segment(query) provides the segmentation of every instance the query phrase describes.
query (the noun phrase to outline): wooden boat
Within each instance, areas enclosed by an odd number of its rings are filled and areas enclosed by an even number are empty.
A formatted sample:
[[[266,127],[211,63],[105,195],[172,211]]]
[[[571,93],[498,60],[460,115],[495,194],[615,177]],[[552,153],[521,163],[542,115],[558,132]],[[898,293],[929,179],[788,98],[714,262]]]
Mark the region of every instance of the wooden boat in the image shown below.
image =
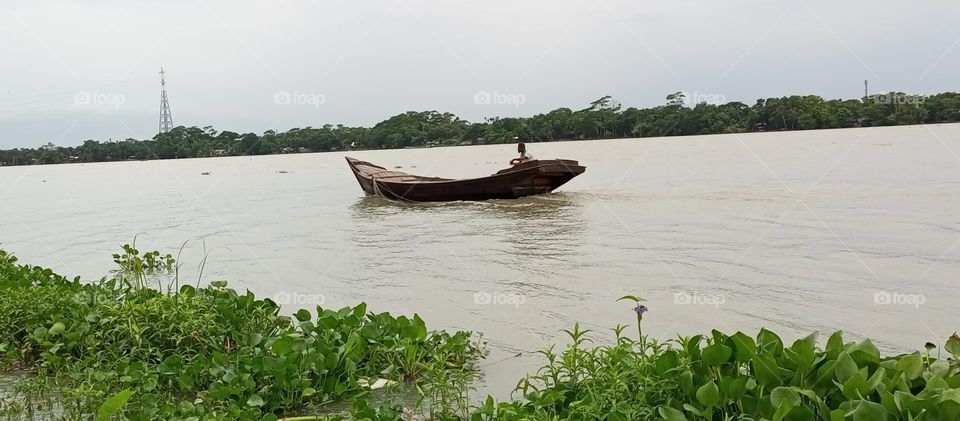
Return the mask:
[[[513,166],[486,177],[467,179],[451,179],[419,176],[391,170],[349,157],[345,157],[362,189],[369,195],[381,196],[397,200],[425,202],[471,200],[509,199],[551,192],[585,171],[585,167],[579,165],[577,161],[560,159],[548,160],[535,160]]]

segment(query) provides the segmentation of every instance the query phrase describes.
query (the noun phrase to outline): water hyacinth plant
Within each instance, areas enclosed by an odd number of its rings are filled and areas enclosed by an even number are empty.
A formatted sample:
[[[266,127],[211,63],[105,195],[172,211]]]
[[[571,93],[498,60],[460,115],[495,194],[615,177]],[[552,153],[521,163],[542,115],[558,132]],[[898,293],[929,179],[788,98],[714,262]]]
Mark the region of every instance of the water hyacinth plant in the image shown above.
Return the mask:
[[[57,416],[69,419],[121,417],[136,420],[167,419],[276,419],[283,416],[322,412],[324,404],[366,396],[379,379],[420,384],[449,370],[459,376],[469,376],[483,349],[469,332],[430,332],[421,318],[369,312],[365,304],[335,310],[318,307],[312,310],[301,309],[286,317],[274,302],[229,289],[222,280],[202,289],[187,285],[166,294],[143,283],[131,283],[130,279],[150,279],[156,269],[165,271],[173,262],[153,251],[133,258],[136,249],[128,246],[117,259],[122,263],[117,276],[92,283],[69,280],[47,269],[17,264],[15,257],[0,250],[0,364],[26,372],[0,408],[0,418],[9,419]],[[129,278],[130,267],[140,272],[133,278]]]
[[[846,342],[841,332],[832,333],[824,347],[817,347],[817,333],[795,341],[789,346],[775,333],[762,329],[754,338],[738,331],[731,336],[715,330],[708,336],[681,337],[664,343],[644,337],[638,326],[639,341],[622,336],[623,327],[615,328],[615,342],[609,345],[587,346],[590,341],[577,325],[569,334],[573,343],[559,355],[550,348],[542,352],[548,363],[535,374],[522,379],[517,388],[520,399],[499,403],[490,398],[473,412],[473,421],[546,419],[557,420],[636,420],[659,419],[672,421],[715,420],[821,420],[825,421],[936,420],[960,420],[960,336],[953,334],[942,348],[949,354],[943,359],[931,356],[937,345],[926,344],[925,352],[886,357],[868,340]],[[647,309],[637,297],[628,295],[620,299],[634,301],[639,326]]]

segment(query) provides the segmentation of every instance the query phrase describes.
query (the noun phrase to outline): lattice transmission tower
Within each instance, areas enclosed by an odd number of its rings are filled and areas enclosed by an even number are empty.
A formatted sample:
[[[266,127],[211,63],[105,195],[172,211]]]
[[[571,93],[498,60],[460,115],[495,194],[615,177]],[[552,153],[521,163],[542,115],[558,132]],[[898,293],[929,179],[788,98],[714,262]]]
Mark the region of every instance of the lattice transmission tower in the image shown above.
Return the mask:
[[[161,66],[160,77],[161,75],[161,99],[160,110],[159,133],[165,133],[170,131],[174,127],[167,94],[165,86],[165,72]]]

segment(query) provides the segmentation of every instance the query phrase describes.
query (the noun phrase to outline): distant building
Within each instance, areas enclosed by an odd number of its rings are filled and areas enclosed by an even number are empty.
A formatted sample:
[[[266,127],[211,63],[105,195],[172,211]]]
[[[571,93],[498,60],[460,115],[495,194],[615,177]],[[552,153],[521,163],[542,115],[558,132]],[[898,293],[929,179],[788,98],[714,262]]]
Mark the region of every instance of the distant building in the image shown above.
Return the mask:
[[[41,146],[41,149],[45,151],[53,151],[59,149],[57,146],[52,143],[48,143],[45,145]]]
[[[225,156],[227,153],[228,152],[224,149],[216,149],[214,150],[213,151],[213,156]]]

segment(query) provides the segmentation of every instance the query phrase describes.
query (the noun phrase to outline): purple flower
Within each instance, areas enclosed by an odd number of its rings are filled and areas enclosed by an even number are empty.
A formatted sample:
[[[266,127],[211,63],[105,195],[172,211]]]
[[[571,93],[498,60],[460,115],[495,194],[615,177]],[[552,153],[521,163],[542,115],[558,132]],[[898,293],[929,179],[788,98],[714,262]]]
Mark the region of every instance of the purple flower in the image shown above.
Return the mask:
[[[634,311],[638,314],[640,314],[641,315],[649,310],[646,306],[642,305],[638,305],[632,310]]]

